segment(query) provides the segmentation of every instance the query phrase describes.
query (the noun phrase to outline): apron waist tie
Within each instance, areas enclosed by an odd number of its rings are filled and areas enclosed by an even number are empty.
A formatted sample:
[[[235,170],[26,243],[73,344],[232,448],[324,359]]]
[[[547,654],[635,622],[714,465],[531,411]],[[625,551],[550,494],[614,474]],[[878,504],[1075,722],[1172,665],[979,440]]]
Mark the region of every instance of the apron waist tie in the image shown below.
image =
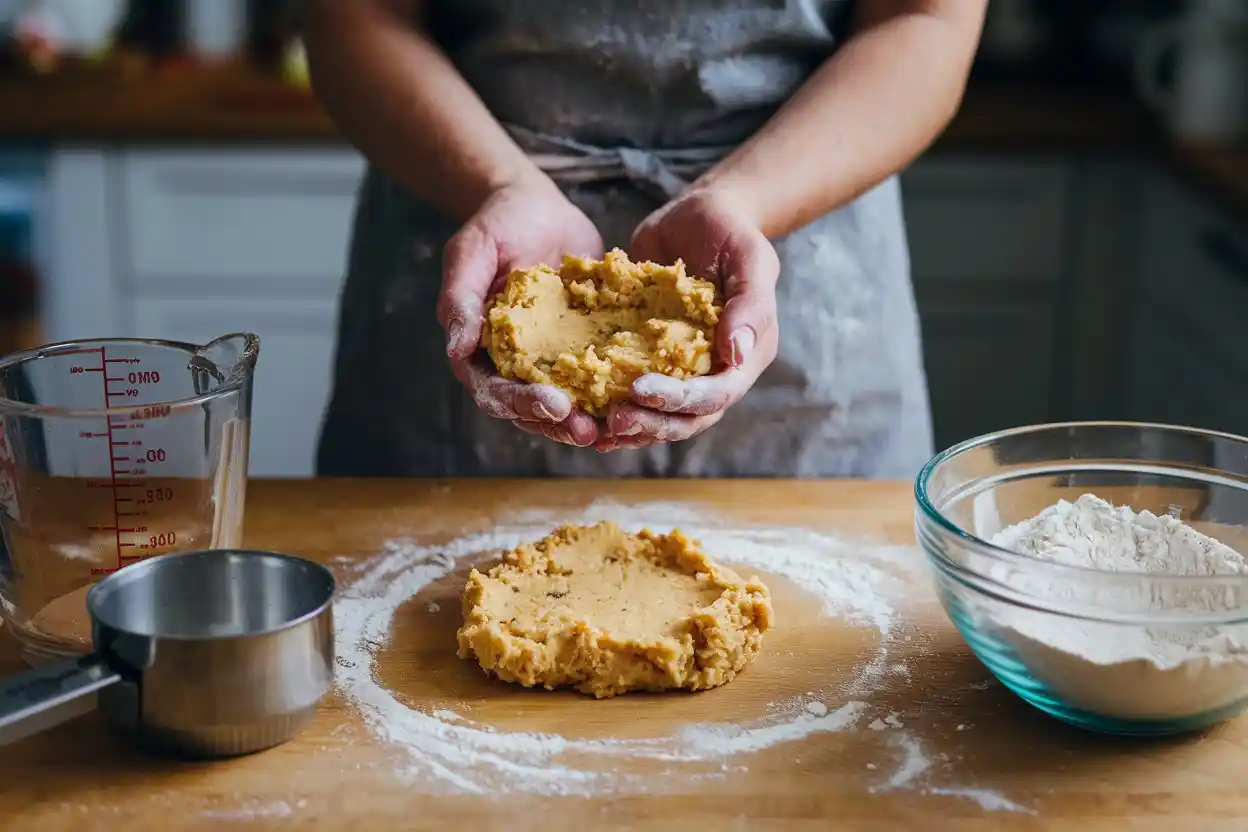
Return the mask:
[[[626,147],[600,147],[507,125],[506,129],[540,169],[560,185],[574,185],[622,179],[627,179],[636,185],[658,193],[664,199],[673,199],[679,196],[691,182],[731,152],[733,146],[662,149],[645,149]]]

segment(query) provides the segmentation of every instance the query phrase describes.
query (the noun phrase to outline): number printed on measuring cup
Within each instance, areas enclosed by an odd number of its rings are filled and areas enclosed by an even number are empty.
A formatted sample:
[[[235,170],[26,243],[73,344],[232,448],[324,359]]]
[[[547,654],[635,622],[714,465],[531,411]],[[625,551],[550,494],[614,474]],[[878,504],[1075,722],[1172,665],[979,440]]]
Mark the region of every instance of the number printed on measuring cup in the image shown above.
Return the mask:
[[[110,411],[96,430],[79,432],[79,439],[102,442],[107,444],[108,478],[90,482],[87,486],[110,491],[113,522],[89,527],[92,532],[111,533],[116,552],[114,564],[92,569],[93,574],[107,574],[136,561],[167,552],[180,545],[177,530],[168,527],[170,514],[160,509],[174,503],[177,497],[175,486],[163,477],[162,466],[171,459],[170,450],[151,440],[147,434],[151,423],[169,416],[172,407],[163,404],[141,405],[120,414],[111,411],[126,406],[127,401],[145,397],[161,384],[161,372],[144,368],[139,357],[110,355],[107,347],[81,348],[82,361],[73,363],[69,369],[71,375],[99,374],[101,378],[100,393],[104,406]]]

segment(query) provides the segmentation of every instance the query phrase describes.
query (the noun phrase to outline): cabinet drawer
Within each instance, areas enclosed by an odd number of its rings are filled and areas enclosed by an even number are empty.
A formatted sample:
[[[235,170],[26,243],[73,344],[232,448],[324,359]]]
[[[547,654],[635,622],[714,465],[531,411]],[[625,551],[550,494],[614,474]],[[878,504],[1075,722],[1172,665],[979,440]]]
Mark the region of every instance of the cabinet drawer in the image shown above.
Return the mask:
[[[923,159],[902,176],[903,195],[914,276],[920,280],[1054,280],[1061,276],[1064,244],[1063,224],[1070,172],[1066,165],[1058,161],[987,161],[936,156]]]
[[[316,441],[331,385],[331,365],[335,343],[336,305],[333,301],[233,302],[207,303],[203,302],[142,299],[135,302],[134,315],[139,336],[167,338],[202,343],[229,331],[250,331],[260,336],[261,346],[254,387],[249,473],[254,476],[304,477],[313,474]]]
[[[996,430],[1045,421],[1049,418],[1052,358],[1053,312],[1051,304],[1035,302],[1014,304],[991,304],[958,306],[927,304],[921,306],[925,361],[937,444],[941,447]]]
[[[357,186],[365,165],[353,151],[273,150],[222,151],[140,150],[123,153],[120,168],[123,240],[122,253],[133,281],[138,285],[175,286],[189,292],[194,281],[234,281],[254,287],[255,280],[305,285],[309,282],[339,283],[344,270]]]

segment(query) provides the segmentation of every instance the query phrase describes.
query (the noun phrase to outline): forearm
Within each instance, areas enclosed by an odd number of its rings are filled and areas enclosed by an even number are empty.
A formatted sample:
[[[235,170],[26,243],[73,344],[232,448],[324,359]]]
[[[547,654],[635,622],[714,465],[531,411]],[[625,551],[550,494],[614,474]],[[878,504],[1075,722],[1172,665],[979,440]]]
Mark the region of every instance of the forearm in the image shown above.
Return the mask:
[[[979,36],[987,0],[863,0],[853,35],[758,133],[698,181],[694,187],[719,191],[735,201],[769,237],[781,236],[846,203],[908,166],[946,127],[959,106]]]
[[[411,192],[460,222],[467,219],[496,189],[540,173],[499,124],[444,54],[414,26],[417,0],[306,0],[304,36],[314,85],[332,119],[346,136],[370,161]]]

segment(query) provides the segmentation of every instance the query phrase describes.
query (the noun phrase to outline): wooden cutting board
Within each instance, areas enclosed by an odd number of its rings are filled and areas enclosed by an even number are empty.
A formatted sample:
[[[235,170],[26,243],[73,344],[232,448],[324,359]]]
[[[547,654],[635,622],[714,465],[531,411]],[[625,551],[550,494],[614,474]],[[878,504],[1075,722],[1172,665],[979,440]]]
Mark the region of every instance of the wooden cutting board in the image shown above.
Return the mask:
[[[820,733],[713,764],[684,765],[629,758],[591,763],[632,785],[602,796],[542,797],[509,792],[497,777],[484,795],[459,794],[432,773],[408,782],[398,775],[412,766],[403,750],[379,741],[354,705],[333,694],[310,729],[285,746],[245,758],[207,763],[170,762],[132,750],[92,715],[0,751],[0,827],[6,830],[215,829],[236,824],[259,829],[579,829],[806,828],[1109,829],[1241,828],[1247,810],[1248,720],[1233,721],[1200,735],[1165,741],[1129,741],[1084,734],[1043,716],[1008,693],[970,654],[937,605],[917,550],[902,553],[901,621],[888,662],[906,671],[883,674],[877,688],[850,695],[843,690],[879,640],[878,632],[821,615],[819,601],[787,579],[767,575],[779,618],[757,663],[727,688],[696,695],[632,695],[600,702],[566,692],[525,691],[489,680],[475,666],[454,657],[459,591],[466,565],[428,587],[397,611],[389,645],[378,652],[373,675],[402,702],[420,711],[452,710],[499,732],[548,730],[573,739],[664,738],[693,723],[757,722],[786,702],[818,699],[834,712],[851,698],[865,702],[863,716],[848,730]],[[596,498],[627,504],[684,501],[742,522],[812,527],[850,538],[912,546],[912,498],[909,483],[821,482],[321,481],[253,482],[248,503],[246,545],[298,554],[331,564],[346,587],[391,539],[406,538],[436,545],[536,507],[572,515]],[[0,640],[0,673],[23,669],[10,635]]]

